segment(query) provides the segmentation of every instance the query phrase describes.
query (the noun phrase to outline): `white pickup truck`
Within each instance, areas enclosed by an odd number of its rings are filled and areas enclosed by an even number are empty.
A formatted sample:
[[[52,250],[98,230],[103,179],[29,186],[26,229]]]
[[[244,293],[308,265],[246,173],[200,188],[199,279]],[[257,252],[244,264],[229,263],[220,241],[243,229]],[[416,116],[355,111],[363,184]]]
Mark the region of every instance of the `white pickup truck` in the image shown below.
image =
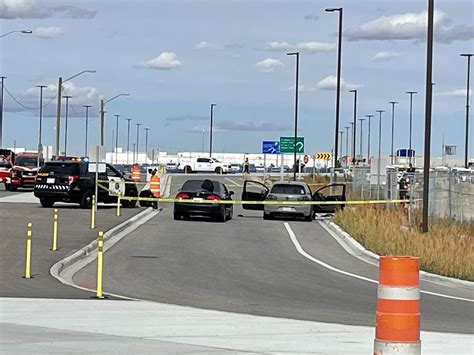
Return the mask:
[[[192,158],[189,160],[180,162],[179,167],[181,169],[186,173],[201,172],[213,172],[217,174],[221,174],[228,173],[230,166],[214,158]]]

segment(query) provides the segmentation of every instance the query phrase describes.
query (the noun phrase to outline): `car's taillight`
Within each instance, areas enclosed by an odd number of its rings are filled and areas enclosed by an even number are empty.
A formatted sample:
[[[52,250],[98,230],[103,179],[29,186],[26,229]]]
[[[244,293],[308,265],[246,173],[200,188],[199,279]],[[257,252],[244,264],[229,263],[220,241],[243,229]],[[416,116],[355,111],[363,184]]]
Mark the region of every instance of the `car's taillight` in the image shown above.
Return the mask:
[[[179,193],[176,195],[176,199],[189,199],[189,195],[186,193]]]
[[[220,196],[213,194],[211,194],[207,196],[207,200],[221,200]]]
[[[79,179],[79,176],[69,176],[68,179],[68,184],[70,185],[74,183],[75,181]]]

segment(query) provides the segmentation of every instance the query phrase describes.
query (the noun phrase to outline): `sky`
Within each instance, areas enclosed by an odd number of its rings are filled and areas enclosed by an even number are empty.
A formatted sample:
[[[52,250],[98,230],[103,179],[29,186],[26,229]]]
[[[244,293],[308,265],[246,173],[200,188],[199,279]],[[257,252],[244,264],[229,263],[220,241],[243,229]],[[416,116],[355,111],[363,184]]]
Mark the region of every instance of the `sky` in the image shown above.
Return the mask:
[[[127,118],[131,118],[130,149],[136,141],[136,123],[140,124],[140,150],[144,150],[145,128],[149,128],[148,147],[170,152],[208,150],[210,104],[215,102],[213,150],[219,152],[260,152],[262,140],[275,140],[294,133],[295,57],[285,55],[293,51],[300,51],[298,134],[305,137],[305,153],[330,152],[334,143],[335,121],[335,85],[338,15],[323,11],[327,7],[344,7],[342,59],[341,123],[343,154],[346,148],[346,127],[353,118],[353,95],[348,90],[358,89],[358,119],[372,113],[372,154],[376,148],[379,118],[376,110],[385,110],[382,116],[382,150],[386,155],[390,152],[391,107],[389,101],[399,102],[395,107],[395,148],[406,148],[408,144],[409,98],[405,91],[417,91],[413,98],[413,146],[419,155],[423,153],[426,47],[426,0],[369,1],[223,0],[126,1],[98,0],[92,1],[0,0],[0,35],[15,30],[32,29],[32,34],[15,33],[0,39],[0,75],[5,76],[3,140],[5,146],[36,148],[38,140],[39,92],[37,85],[45,85],[43,101],[43,145],[54,145],[56,93],[58,76],[64,79],[84,70],[96,70],[93,74],[84,74],[63,84],[63,95],[71,95],[68,116],[68,153],[81,154],[84,150],[85,124],[85,105],[90,105],[89,143],[97,144],[99,136],[98,106],[100,98],[109,99],[118,94],[129,93],[106,104],[106,145],[111,149],[117,113],[119,117],[119,146],[127,147]],[[470,0],[436,0],[433,79],[435,83],[433,105],[432,153],[440,156],[442,142],[457,146],[457,156],[463,156],[464,150],[467,60],[458,54],[474,52],[474,3]],[[363,121],[363,154],[367,155],[367,121]],[[61,147],[64,143],[64,100],[62,112]],[[470,157],[474,150],[470,143]],[[474,133],[471,123],[470,136]]]

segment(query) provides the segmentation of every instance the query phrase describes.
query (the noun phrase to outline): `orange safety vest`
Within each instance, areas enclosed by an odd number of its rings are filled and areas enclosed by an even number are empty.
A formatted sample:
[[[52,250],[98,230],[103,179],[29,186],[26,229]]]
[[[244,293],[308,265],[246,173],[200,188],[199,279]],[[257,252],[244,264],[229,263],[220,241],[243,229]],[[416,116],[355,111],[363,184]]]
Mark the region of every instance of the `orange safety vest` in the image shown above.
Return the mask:
[[[158,198],[161,197],[160,188],[160,177],[156,175],[152,176],[151,175],[150,184],[150,191],[154,197]]]
[[[132,171],[132,181],[136,182],[140,182],[141,177],[140,168],[139,166],[133,166]]]

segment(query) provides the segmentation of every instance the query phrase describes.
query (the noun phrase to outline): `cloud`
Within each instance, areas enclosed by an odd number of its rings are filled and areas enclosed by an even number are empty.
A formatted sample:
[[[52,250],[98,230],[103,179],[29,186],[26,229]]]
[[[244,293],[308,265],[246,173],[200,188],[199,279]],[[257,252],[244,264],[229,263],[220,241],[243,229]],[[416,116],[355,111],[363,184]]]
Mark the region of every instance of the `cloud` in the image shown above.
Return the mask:
[[[371,60],[373,62],[380,62],[389,61],[400,56],[400,53],[396,52],[384,51],[386,52],[380,52],[374,55]]]
[[[465,89],[459,89],[451,91],[435,93],[434,96],[447,97],[459,97],[466,98],[467,90]],[[472,94],[472,90],[470,88],[469,92],[470,96]]]
[[[34,30],[32,34],[37,37],[41,38],[48,39],[60,36],[64,34],[64,29],[60,27],[39,27]]]
[[[239,49],[244,48],[245,45],[242,43],[236,42],[232,42],[234,43],[225,43],[224,46],[225,49]]]
[[[337,79],[336,76],[334,76],[330,75],[318,82],[316,86],[321,90],[336,90],[337,83]],[[356,84],[346,83],[342,77],[341,79],[341,89],[346,90],[352,90],[357,89],[361,87],[361,85]]]
[[[269,42],[266,49],[270,51],[279,51],[283,52],[294,51],[298,51],[312,54],[317,53],[323,53],[336,51],[337,47],[335,43],[311,42],[303,42],[296,44],[290,44],[287,42]]]
[[[181,62],[178,60],[176,54],[172,52],[162,52],[159,56],[151,60],[150,60],[144,64],[145,67],[158,70],[168,70],[177,68],[181,66],[182,66]]]
[[[298,85],[300,94],[301,93],[304,92],[310,92],[315,91],[315,88],[311,86],[303,85]],[[296,85],[294,85],[287,88],[281,90],[283,91],[295,91]]]
[[[358,28],[346,30],[344,34],[349,41],[372,40],[408,40],[423,41],[426,39],[427,17],[427,12],[423,11],[419,13],[411,13],[389,16],[384,16],[360,25]],[[434,21],[435,35],[434,37],[437,42],[446,43],[450,43],[453,41],[466,41],[474,38],[474,25],[454,25],[453,20],[441,11],[436,11]]]
[[[203,49],[208,48],[212,46],[209,42],[205,41],[202,41],[194,45],[194,49]]]
[[[39,3],[35,0],[0,0],[0,18],[7,19],[15,19],[19,18],[24,19],[51,18],[49,17],[66,18],[75,18],[73,19],[84,18],[89,19],[95,17],[96,11],[80,8],[75,6],[65,5],[55,6],[49,7]]]
[[[309,14],[304,16],[304,19],[308,21],[317,21],[319,20],[319,16],[311,14]]]
[[[276,132],[285,131],[291,129],[291,125],[284,125],[273,122],[275,121],[257,120],[250,121],[232,120],[233,121],[227,120],[225,121],[216,122],[214,126],[214,132],[231,132],[235,131],[248,132]],[[196,126],[190,129],[189,132],[194,133],[202,133],[204,128]]]
[[[266,58],[255,65],[258,70],[264,73],[270,73],[274,71],[276,67],[283,66],[283,63],[279,60],[271,58]]]
[[[191,113],[178,113],[174,114],[171,114],[167,116],[165,120],[169,122],[186,121],[204,121],[209,119],[209,117],[204,115],[199,115]]]

